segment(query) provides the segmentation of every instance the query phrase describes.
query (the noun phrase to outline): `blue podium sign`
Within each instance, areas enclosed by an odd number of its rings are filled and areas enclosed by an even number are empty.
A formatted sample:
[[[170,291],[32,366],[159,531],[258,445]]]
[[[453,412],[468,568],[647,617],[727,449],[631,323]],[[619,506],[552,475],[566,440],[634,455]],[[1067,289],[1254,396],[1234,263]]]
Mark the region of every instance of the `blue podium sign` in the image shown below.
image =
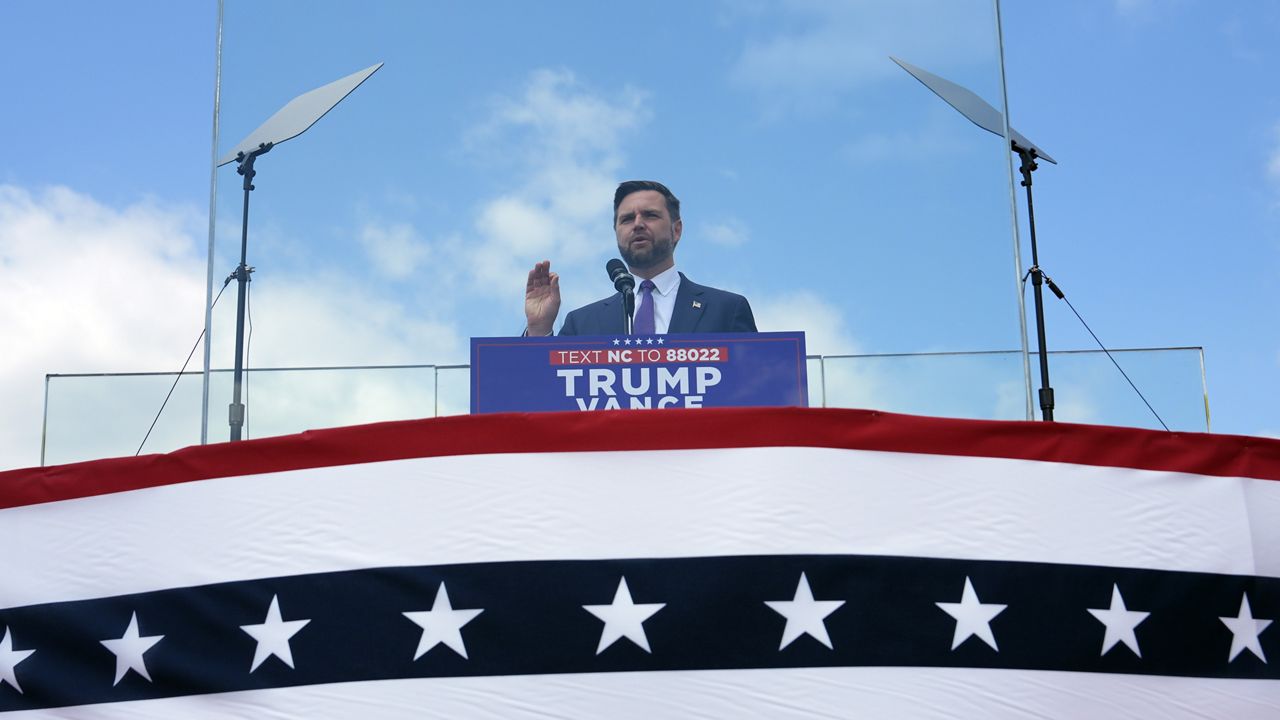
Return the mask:
[[[804,333],[798,332],[716,334],[675,334],[644,336],[600,336],[473,338],[471,342],[471,413],[663,408],[679,407],[807,406],[807,381]]]

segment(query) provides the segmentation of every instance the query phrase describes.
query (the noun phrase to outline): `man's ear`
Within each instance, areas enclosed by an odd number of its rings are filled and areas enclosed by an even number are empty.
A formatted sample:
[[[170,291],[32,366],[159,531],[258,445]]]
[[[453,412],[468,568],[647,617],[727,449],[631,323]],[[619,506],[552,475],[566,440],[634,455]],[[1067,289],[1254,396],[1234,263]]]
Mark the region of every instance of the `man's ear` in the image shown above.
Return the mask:
[[[678,219],[673,224],[673,251],[678,246],[682,233],[682,219]]]

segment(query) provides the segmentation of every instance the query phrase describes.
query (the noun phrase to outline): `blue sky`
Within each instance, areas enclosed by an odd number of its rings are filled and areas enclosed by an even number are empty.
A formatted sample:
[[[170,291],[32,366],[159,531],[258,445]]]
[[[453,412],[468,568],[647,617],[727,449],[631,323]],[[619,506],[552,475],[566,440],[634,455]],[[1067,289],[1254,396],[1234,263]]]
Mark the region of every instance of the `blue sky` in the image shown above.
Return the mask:
[[[616,8],[603,3],[228,2],[224,35],[220,150],[228,148],[291,97],[378,61],[386,66],[310,131],[262,158],[251,208],[250,264],[255,265],[253,366],[460,362],[469,337],[518,333],[523,273],[543,257],[563,274],[567,306],[605,295],[611,188],[622,178],[665,180],[684,200],[686,232],[676,259],[691,278],[748,294],[763,329],[807,331],[811,354],[1010,350],[1020,346],[1006,164],[1001,140],[971,126],[887,59],[890,52],[1000,102],[1000,75],[990,2],[708,2]],[[1057,4],[1004,0],[1005,58],[1012,123],[1061,161],[1035,174],[1041,263],[1111,347],[1204,346],[1214,432],[1280,435],[1280,339],[1275,330],[1280,259],[1280,101],[1272,87],[1280,9],[1273,4],[1102,0]],[[0,6],[0,76],[9,111],[0,114],[0,287],[4,413],[0,468],[37,462],[44,373],[176,370],[203,325],[217,3],[9,1]],[[885,361],[835,365],[828,379],[841,404],[981,417],[1022,416],[1022,366],[1015,362]],[[253,406],[261,435],[272,412],[341,416],[351,421],[419,415],[413,378],[305,386]],[[1153,424],[1110,367],[1066,357],[1054,365],[1062,420]],[[1174,427],[1200,427],[1198,356],[1121,358]],[[99,383],[91,410],[58,409],[103,434],[149,421],[154,387],[120,400]],[[218,171],[216,278],[230,274],[238,255],[240,179],[226,166]],[[1094,343],[1064,304],[1048,299],[1050,349],[1089,349]],[[234,296],[215,307],[214,365],[230,365]],[[190,437],[192,422],[174,418],[182,426],[170,447]],[[226,399],[212,399],[216,426]]]

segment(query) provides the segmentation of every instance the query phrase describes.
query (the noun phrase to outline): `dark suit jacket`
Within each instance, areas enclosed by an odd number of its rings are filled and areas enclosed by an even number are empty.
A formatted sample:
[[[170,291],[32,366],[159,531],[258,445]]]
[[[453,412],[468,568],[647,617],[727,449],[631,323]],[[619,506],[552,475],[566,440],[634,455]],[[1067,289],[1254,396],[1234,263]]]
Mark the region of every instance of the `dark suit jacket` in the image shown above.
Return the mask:
[[[740,332],[757,332],[752,311],[746,298],[740,295],[694,283],[680,272],[681,279],[669,328],[669,333]],[[560,331],[560,335],[609,335],[625,333],[621,293],[616,294],[572,311],[568,314]]]

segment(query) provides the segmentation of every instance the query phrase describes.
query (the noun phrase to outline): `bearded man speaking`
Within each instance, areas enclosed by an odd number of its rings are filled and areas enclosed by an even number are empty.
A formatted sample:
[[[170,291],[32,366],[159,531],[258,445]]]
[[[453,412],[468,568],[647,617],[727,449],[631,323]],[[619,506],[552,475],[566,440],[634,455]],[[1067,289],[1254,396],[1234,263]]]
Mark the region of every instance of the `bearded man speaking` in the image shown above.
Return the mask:
[[[636,306],[632,318],[634,334],[725,332],[753,332],[757,330],[749,303],[743,296],[692,282],[675,267],[674,252],[681,238],[680,202],[668,188],[658,181],[636,181],[621,182],[614,195],[614,226],[618,249],[630,271],[640,282],[636,290]],[[551,336],[561,301],[558,275],[550,270],[550,261],[541,261],[529,272],[525,297],[526,334],[530,336]],[[608,335],[626,332],[620,292],[567,313],[560,335]]]

